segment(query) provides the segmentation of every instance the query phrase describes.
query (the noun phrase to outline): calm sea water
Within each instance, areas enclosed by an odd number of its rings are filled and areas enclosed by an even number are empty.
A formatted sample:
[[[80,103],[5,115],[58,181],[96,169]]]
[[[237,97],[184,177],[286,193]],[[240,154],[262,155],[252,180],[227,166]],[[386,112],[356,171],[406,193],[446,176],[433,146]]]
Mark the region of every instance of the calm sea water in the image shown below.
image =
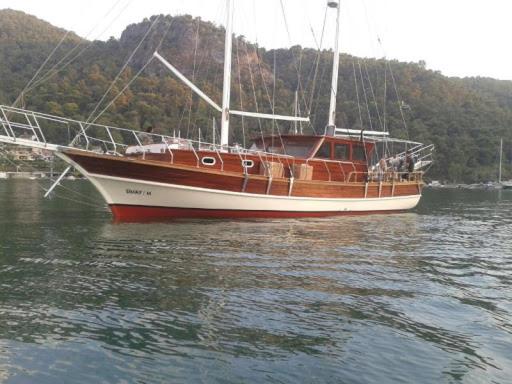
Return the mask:
[[[420,206],[413,212],[404,214],[296,220],[248,221],[186,221],[152,224],[114,224],[91,185],[81,180],[65,184],[83,194],[67,199],[43,200],[40,185],[35,181],[0,181],[0,382],[11,383],[482,383],[512,383],[512,191],[426,190]]]

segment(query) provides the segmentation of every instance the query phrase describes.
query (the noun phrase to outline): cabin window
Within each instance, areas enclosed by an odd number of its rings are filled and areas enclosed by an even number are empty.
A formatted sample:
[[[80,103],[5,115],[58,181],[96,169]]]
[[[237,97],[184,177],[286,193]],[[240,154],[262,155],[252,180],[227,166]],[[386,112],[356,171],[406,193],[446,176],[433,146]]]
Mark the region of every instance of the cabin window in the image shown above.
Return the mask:
[[[252,160],[242,160],[242,166],[245,168],[252,168],[254,165],[254,161]]]
[[[267,152],[275,154],[284,154],[284,152],[283,148],[280,144],[276,143],[273,144],[275,145],[269,145],[267,148]]]
[[[201,161],[203,165],[212,166],[216,164],[216,159],[213,157],[202,157]]]
[[[349,156],[349,148],[348,144],[335,144],[334,155],[335,155],[335,159],[340,160],[348,160]]]
[[[306,158],[310,153],[315,142],[313,141],[306,141],[299,138],[295,138],[285,137],[283,142],[285,149],[285,154],[290,156]]]
[[[352,160],[359,161],[365,161],[366,159],[364,147],[360,145],[354,145],[352,148]]]
[[[264,146],[260,139],[256,139],[251,146],[249,150],[256,151],[263,150],[270,153],[278,154],[282,154],[290,156],[306,158],[310,155],[317,141],[316,139],[306,139],[303,137],[290,137],[284,136],[282,137],[270,137],[264,139]]]
[[[318,158],[329,159],[331,158],[331,143],[329,142],[324,142],[317,152],[315,156],[316,157]]]

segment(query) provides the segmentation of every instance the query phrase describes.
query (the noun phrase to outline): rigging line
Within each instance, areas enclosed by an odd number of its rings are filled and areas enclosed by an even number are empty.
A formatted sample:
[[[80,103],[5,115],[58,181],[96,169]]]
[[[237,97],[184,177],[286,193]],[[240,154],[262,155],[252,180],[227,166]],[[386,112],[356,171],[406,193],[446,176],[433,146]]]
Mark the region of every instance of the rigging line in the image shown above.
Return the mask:
[[[273,73],[272,94],[272,99],[271,103],[272,103],[271,109],[275,114],[275,103],[276,83],[276,51],[274,48],[273,53]],[[274,118],[272,121],[272,135],[274,135],[274,129],[276,125],[276,122]]]
[[[296,57],[291,45],[292,45],[292,41],[286,16],[286,14],[283,0],[280,0],[281,9],[284,22],[290,46],[290,51],[292,55],[293,61],[292,59],[293,65],[297,73],[297,89],[300,90],[301,96],[303,100],[304,104],[306,102],[304,93],[301,80],[300,71],[298,67],[297,66],[297,57]],[[302,55],[302,46],[301,49],[300,55]],[[299,59],[300,61],[300,57],[299,55]]]
[[[383,107],[383,131],[387,133],[386,114],[387,94],[387,67],[384,61],[384,80]],[[388,140],[386,138],[385,142],[384,149],[387,157],[390,154],[388,144]]]
[[[168,26],[167,27],[159,42],[155,48],[155,51],[158,51],[161,47],[164,41],[167,36],[169,31],[175,20],[176,19],[171,17],[171,19]],[[183,6],[183,0],[181,2],[181,6]],[[164,19],[165,21],[165,16]]]
[[[272,101],[268,87],[264,78],[261,64],[261,60],[257,48],[256,49],[257,43],[254,48],[256,57],[256,61],[258,65],[258,67],[265,91],[266,94],[273,114],[274,112],[275,114]],[[275,120],[273,121],[272,122],[272,133],[274,128],[276,124]],[[263,133],[261,130],[262,140],[262,143],[264,147],[264,142]],[[274,74],[274,84],[275,82],[275,72]],[[266,161],[267,159],[267,155],[265,155]],[[273,153],[271,157],[273,160]],[[254,1],[253,3],[253,9],[254,7]],[[257,35],[256,37],[256,43],[257,41]],[[274,53],[275,55],[275,51],[274,49]],[[273,137],[272,135],[272,139],[273,141]],[[255,11],[254,14],[256,14]],[[274,68],[275,70],[275,65]]]
[[[358,66],[360,78],[361,80],[361,84],[363,92],[365,103],[368,116],[370,129],[371,130],[373,131],[373,126],[371,118],[371,115],[369,107],[368,100],[366,92],[366,88],[364,83],[364,79],[362,74],[361,63],[360,65],[360,61],[358,58]]]
[[[35,80],[44,67],[47,63],[64,41],[68,35],[71,31],[69,29],[63,36],[58,43],[44,61],[33,76],[28,82],[18,96],[14,102],[11,106],[12,107],[16,107],[18,103],[30,86]]]
[[[307,92],[312,79],[312,76],[314,72],[316,62],[319,55],[320,47],[320,45],[318,41],[312,26],[313,25],[309,24],[310,31],[313,37],[313,40],[317,50],[317,54],[316,55],[315,60],[313,60],[311,67],[308,72],[308,74],[305,87],[305,91]]]
[[[253,75],[251,62],[250,60],[246,42],[244,42],[244,49],[246,54],[246,58],[248,65],[249,72],[251,85],[252,87],[253,95],[255,106],[256,113],[259,113],[259,107],[256,94],[254,77]],[[262,144],[264,147],[264,140],[263,129],[261,121],[261,118],[257,118],[260,134],[262,140]]]
[[[69,197],[60,195],[54,192],[55,194],[54,196],[60,199],[67,200],[75,203],[84,205],[85,206],[96,208],[103,208],[103,210],[107,210],[105,205],[96,204],[92,203],[87,203],[83,201],[74,199]]]
[[[273,84],[272,103],[271,107],[274,114],[275,112],[275,105],[276,83],[277,75],[276,48],[273,51]],[[279,126],[278,122],[274,118],[272,121],[272,137],[271,141],[273,146],[274,138],[274,126],[277,131],[277,133],[280,142],[283,149],[283,154],[287,155],[286,154],[286,150]],[[292,172],[288,158],[285,158],[290,172]],[[272,154],[272,160],[273,158],[273,152]]]
[[[357,79],[357,78],[354,61],[355,61],[353,58],[352,62],[353,72],[355,85],[356,97],[359,115],[360,126],[362,130],[363,128],[362,112],[361,110],[359,94]]]
[[[144,65],[132,78],[118,93],[98,115],[91,121],[90,122],[91,125],[95,123],[100,116],[107,111],[110,107],[130,86],[140,75],[145,69],[152,61],[154,58],[152,55],[149,60]]]
[[[95,201],[89,197],[91,196],[88,196],[72,189],[59,184],[59,188],[60,187],[66,190],[90,201],[92,202]],[[27,162],[23,160],[18,160],[18,161],[23,167],[27,168],[31,170],[31,172],[42,172],[33,166]],[[17,168],[22,166],[21,165],[19,165],[15,162],[8,158],[8,153],[0,148],[0,155],[4,155],[2,156],[10,163]],[[42,186],[40,182],[36,180],[37,183],[39,188],[40,188],[46,192],[46,189]],[[47,178],[52,182],[56,181],[51,177]]]
[[[247,41],[241,40],[241,43],[243,43],[243,47],[247,64],[252,93],[254,106],[256,113],[259,113],[259,107],[258,98],[256,92],[256,85],[253,70],[252,60],[249,54],[248,45]],[[262,141],[263,148],[265,144],[264,139],[262,119],[259,117],[257,117],[257,126],[259,130],[259,135]],[[255,45],[252,45],[254,49],[256,58],[257,56],[257,35],[255,31]],[[256,10],[255,3],[253,0],[252,5],[253,11],[253,15],[256,15]],[[263,151],[263,155],[265,158],[265,160],[268,160],[267,155],[265,151]],[[251,21],[254,21],[254,25],[256,22],[256,18],[252,17]],[[246,17],[245,13],[243,17]],[[256,31],[256,28],[253,29]],[[248,19],[247,22],[249,24]]]
[[[384,56],[383,58],[384,62],[386,68],[389,68],[389,72],[391,77],[393,86],[397,100],[398,107],[404,127],[407,139],[409,140],[409,134],[407,125],[404,114],[402,109],[401,100],[401,99],[396,82],[393,71],[391,65],[391,63],[386,59],[387,57],[386,51],[383,46],[382,41],[382,40],[378,35],[378,42],[383,52]]]
[[[197,21],[196,34],[194,50],[193,68],[192,75],[192,83],[196,82],[195,81],[196,69],[197,56],[197,52],[199,37],[200,18],[198,18]],[[187,139],[189,137],[190,125],[191,121],[192,107],[194,99],[194,95],[192,90],[190,90],[191,97],[190,98],[191,101],[189,106],[188,119],[186,135]]]
[[[315,104],[313,114],[312,112],[313,118],[313,128],[316,135],[316,131],[314,127],[316,126],[317,114],[318,109],[320,104],[321,94],[320,96],[321,88],[322,87],[319,87],[317,92],[317,96],[315,100]],[[320,85],[321,85],[326,82],[325,81],[325,77],[327,73],[328,66],[324,64],[320,78]],[[330,88],[330,83],[329,81],[329,85],[324,88]]]
[[[29,88],[35,80],[36,78],[50,59],[60,46],[71,31],[68,30],[43,63],[34,75],[26,85],[12,106],[16,106],[19,101],[19,99],[23,97],[23,93],[30,89]],[[53,68],[65,59],[68,55],[83,42],[81,40],[76,46],[55,65],[46,73],[43,77]],[[117,5],[121,0],[117,0],[115,4],[108,11],[103,18],[105,18]],[[99,23],[97,23],[93,29],[86,35],[86,39],[92,31],[96,28]]]
[[[86,124],[90,122],[93,116],[99,107],[110,92],[119,78],[122,74],[129,63],[142,44],[153,28],[160,19],[160,15],[158,15],[151,24],[136,47],[130,55],[114,79],[111,84],[95,107],[86,120]],[[87,127],[91,126],[89,124]]]
[[[398,106],[404,126],[405,131],[406,131],[407,138],[409,141],[409,134],[408,129],[405,118],[402,108],[401,102],[401,98],[398,90],[393,72],[391,66],[391,65],[388,61],[388,65],[390,73],[392,79],[392,83],[394,88],[397,99]]]
[[[326,7],[324,15],[322,30],[320,38],[320,45],[318,46],[318,50],[316,63],[315,68],[313,79],[311,87],[312,87],[310,95],[310,99],[309,106],[307,104],[308,111],[308,115],[310,114],[313,106],[313,101],[318,73],[319,64],[321,60],[321,56],[322,52],[321,50],[323,43],[326,22],[327,18],[327,14],[328,8]],[[314,33],[312,29],[312,31],[314,37]]]
[[[55,64],[37,81],[30,87],[29,91],[33,90],[40,85],[46,82],[53,77],[58,73],[62,71],[67,67],[79,57],[88,49],[91,47],[96,39],[107,31],[111,26],[121,15],[132,1],[133,0],[129,0],[115,17],[102,31],[97,37],[88,42],[86,46],[80,50],[77,54],[65,63],[59,68],[56,68],[78,48],[85,42],[83,41],[80,42]],[[114,6],[103,16],[103,19],[107,17],[110,12],[116,7],[120,0],[118,0]],[[86,39],[99,24],[99,21],[89,32],[86,36]]]
[[[85,36],[85,40],[86,38],[87,40],[94,30],[98,27],[102,20],[106,18],[112,11],[120,2],[122,0],[117,0],[114,4],[106,13],[89,31]],[[75,51],[78,47],[84,43],[83,39],[74,47],[63,57],[47,71],[43,77],[45,76],[54,69]],[[108,29],[115,20],[115,18],[107,27],[107,28],[102,31],[102,34]],[[121,11],[118,16],[122,13]],[[127,3],[125,7],[128,5]]]
[[[383,100],[383,125],[385,133],[387,131],[386,116],[387,93],[387,67],[384,61],[384,81]]]
[[[239,89],[240,106],[240,110],[244,111],[243,102],[243,94],[241,78],[241,70],[239,52],[239,39],[237,38],[235,39],[236,45],[236,51],[237,67],[238,71]],[[242,134],[242,144],[245,149],[245,121],[244,116],[241,116]]]
[[[213,81],[209,84],[215,85],[219,76],[220,72],[218,68],[217,68],[216,72],[214,67],[210,66],[206,66],[203,78],[207,82],[211,72],[213,75]],[[205,49],[202,50],[202,55],[199,56],[198,61],[196,65],[195,74],[199,73],[208,56],[209,51]],[[200,119],[200,113],[201,99],[199,99],[194,116],[193,127],[197,127],[200,132],[201,128],[201,124],[198,124],[198,120]],[[204,41],[203,46],[207,47],[211,47],[215,37],[213,34],[207,34],[207,35]],[[210,111],[210,109],[207,110]]]
[[[58,185],[59,189],[60,188],[67,191],[72,193],[82,198],[83,199],[85,199],[92,203],[96,203],[97,201],[93,199],[89,196],[84,194],[65,186],[60,183]],[[49,179],[52,183],[56,181],[56,179],[50,177]],[[47,190],[43,188],[45,191],[46,193],[47,191]]]
[[[378,106],[377,101],[372,84],[367,66],[366,60],[363,59],[363,64],[368,81],[372,98],[375,105],[375,109],[377,114],[378,119],[381,130],[383,130],[383,126],[380,113]]]

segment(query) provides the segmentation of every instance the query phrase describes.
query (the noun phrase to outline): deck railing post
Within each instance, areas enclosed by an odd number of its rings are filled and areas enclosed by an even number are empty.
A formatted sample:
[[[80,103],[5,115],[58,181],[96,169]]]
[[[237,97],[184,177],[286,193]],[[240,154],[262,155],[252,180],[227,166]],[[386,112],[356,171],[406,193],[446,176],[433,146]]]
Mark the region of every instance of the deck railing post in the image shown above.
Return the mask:
[[[196,158],[196,167],[199,168],[199,166],[200,160],[198,155],[194,147],[194,145],[192,141],[188,141],[190,142],[190,145],[194,154]]]
[[[90,149],[89,148],[89,143],[90,145],[89,139],[81,122],[79,122],[79,125],[84,136],[84,138],[86,141],[86,150]],[[73,145],[73,141],[74,141],[73,139],[72,143]]]
[[[114,153],[117,153],[117,147],[113,137],[110,131],[109,127],[105,126],[105,128],[109,136],[113,146]]]
[[[289,180],[289,185],[288,196],[291,196],[292,195],[292,191],[294,183],[294,179],[293,175],[292,175]]]
[[[144,149],[142,144],[136,132],[134,131],[132,131],[133,134],[139,147],[141,148],[143,153],[143,157],[141,158],[145,159],[145,149]]]
[[[32,115],[34,119],[35,124],[39,131],[41,135],[43,141],[45,145],[47,144],[46,139],[40,125],[38,120],[34,112],[32,112]]]
[[[221,163],[221,171],[225,170],[224,169],[224,162],[221,155],[220,156],[220,152],[219,152],[217,147],[215,147],[215,152],[217,153],[217,157],[218,156]]]
[[[39,138],[36,133],[33,125],[29,118],[27,113],[24,113],[25,119],[26,119],[29,126],[32,132],[36,139],[36,141],[40,142]]]
[[[2,113],[4,117],[4,120],[8,126],[11,132],[13,141],[16,141],[16,137],[13,130],[10,122],[3,108],[2,109]],[[10,136],[8,133],[7,136]]]
[[[331,173],[328,166],[326,161],[324,159],[323,161],[324,165],[328,173],[328,181],[331,181]]]

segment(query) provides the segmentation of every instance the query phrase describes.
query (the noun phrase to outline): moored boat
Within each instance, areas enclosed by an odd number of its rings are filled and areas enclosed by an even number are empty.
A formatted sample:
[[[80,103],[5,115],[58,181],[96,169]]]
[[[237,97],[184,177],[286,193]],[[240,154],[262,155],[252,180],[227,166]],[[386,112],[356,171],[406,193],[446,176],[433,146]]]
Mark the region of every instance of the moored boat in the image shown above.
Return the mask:
[[[248,148],[228,144],[230,115],[288,121],[308,121],[307,117],[287,116],[230,110],[230,90],[233,1],[227,0],[227,9],[222,107],[215,103],[157,52],[153,56],[222,115],[220,143],[206,143],[179,137],[139,132],[69,119],[1,105],[0,122],[3,128],[0,141],[51,150],[89,179],[105,199],[116,219],[130,221],[191,217],[212,218],[311,217],[346,214],[379,213],[404,211],[415,207],[419,202],[423,186],[423,172],[431,163],[433,146],[402,140],[396,140],[406,149],[393,156],[383,156],[378,163],[371,165],[378,144],[394,142],[385,132],[338,128],[335,119],[339,53],[338,44],[340,5],[334,1],[328,1],[329,7],[337,9],[337,31],[334,54],[329,115],[329,122],[323,135],[264,135],[253,140]],[[46,139],[59,137],[54,134],[57,127],[70,130],[76,135],[72,143],[62,144]]]

